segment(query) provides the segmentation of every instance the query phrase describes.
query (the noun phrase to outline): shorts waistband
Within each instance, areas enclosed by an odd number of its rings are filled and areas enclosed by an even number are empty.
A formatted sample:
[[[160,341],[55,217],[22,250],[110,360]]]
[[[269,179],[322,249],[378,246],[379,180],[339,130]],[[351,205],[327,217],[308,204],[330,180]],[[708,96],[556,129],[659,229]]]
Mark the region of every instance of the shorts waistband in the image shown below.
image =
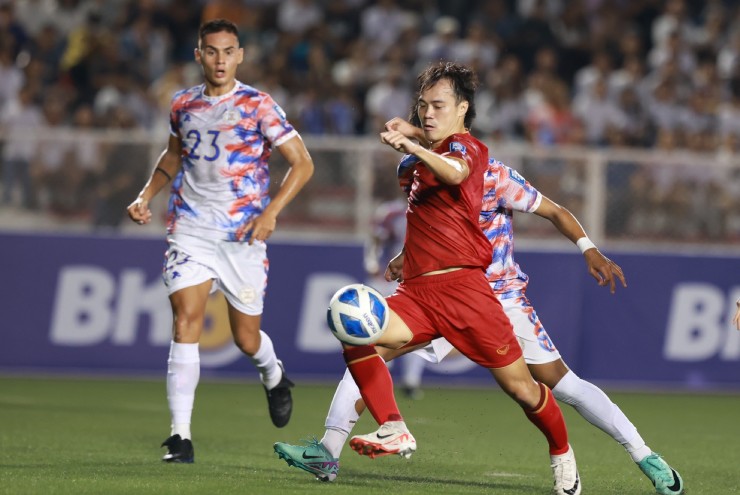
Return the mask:
[[[404,281],[403,284],[410,286],[417,286],[433,284],[446,283],[457,280],[467,278],[476,273],[483,273],[482,268],[470,267],[464,267],[456,270],[444,273],[426,276],[422,275]]]

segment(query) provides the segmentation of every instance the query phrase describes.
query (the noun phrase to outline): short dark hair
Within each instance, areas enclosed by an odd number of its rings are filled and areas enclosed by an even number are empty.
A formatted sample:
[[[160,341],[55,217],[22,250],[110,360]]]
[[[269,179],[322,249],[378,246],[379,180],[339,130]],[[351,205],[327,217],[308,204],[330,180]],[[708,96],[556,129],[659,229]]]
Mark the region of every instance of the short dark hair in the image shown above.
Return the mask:
[[[478,78],[474,70],[462,64],[441,61],[426,68],[417,78],[417,89],[416,100],[413,104],[410,121],[419,127],[420,123],[418,116],[418,100],[422,93],[444,78],[449,81],[458,104],[463,101],[468,101],[468,107],[464,121],[465,128],[469,129],[476,116],[475,99],[475,93],[478,87]]]
[[[212,19],[200,25],[199,32],[199,41],[202,43],[207,35],[224,31],[235,35],[238,40],[239,35],[237,25],[230,21],[225,19]]]

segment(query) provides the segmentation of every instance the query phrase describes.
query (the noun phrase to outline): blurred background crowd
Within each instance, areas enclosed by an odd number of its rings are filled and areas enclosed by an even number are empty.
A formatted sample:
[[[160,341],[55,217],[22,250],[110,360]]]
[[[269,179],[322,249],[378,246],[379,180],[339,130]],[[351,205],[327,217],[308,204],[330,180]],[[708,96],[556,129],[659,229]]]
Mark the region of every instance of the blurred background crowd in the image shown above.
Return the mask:
[[[482,84],[477,100],[478,115],[472,132],[492,145],[492,153],[511,145],[555,149],[567,148],[660,150],[647,164],[626,153],[609,159],[602,171],[607,187],[604,232],[617,238],[639,236],[732,242],[740,238],[740,172],[732,160],[740,145],[740,4],[729,0],[391,0],[0,0],[0,121],[3,145],[2,206],[70,217],[82,215],[94,225],[115,227],[121,222],[122,207],[135,196],[153,161],[148,146],[123,140],[101,143],[90,130],[120,130],[154,135],[164,146],[170,98],[176,90],[201,83],[201,72],[192,59],[200,22],[221,16],[238,23],[246,56],[237,78],[273,95],[303,136],[374,137],[387,119],[409,113],[416,73],[427,63],[445,58],[475,66]],[[579,215],[586,206],[589,154],[571,161],[553,156],[531,158],[525,154],[510,162],[547,195],[568,204]],[[76,137],[43,146],[29,136],[42,128],[61,129]],[[697,216],[698,204],[712,210]]]

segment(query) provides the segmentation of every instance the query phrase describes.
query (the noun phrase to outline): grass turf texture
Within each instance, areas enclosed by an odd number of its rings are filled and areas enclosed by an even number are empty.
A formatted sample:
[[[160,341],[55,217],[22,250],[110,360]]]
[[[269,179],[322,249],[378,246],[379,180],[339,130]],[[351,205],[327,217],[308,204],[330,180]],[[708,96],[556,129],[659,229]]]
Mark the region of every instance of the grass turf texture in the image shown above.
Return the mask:
[[[195,465],[172,465],[159,461],[165,450],[158,447],[169,434],[164,381],[0,377],[0,493],[5,494],[285,494],[476,494],[487,493],[522,495],[550,493],[551,476],[545,441],[510,399],[497,389],[459,389],[427,387],[423,401],[398,400],[420,448],[409,461],[394,456],[370,460],[345,449],[336,483],[320,483],[304,471],[289,467],[272,452],[274,441],[295,442],[312,435],[322,436],[325,413],[333,395],[333,386],[299,384],[294,390],[295,407],[291,423],[280,431],[271,425],[261,385],[202,381],[198,389],[193,423]],[[689,495],[740,493],[737,461],[740,457],[737,420],[740,403],[739,395],[615,394],[610,394],[636,425],[647,442],[683,474]],[[617,443],[587,423],[569,407],[563,405],[586,494],[651,494],[653,488]],[[362,417],[354,433],[367,433],[376,427],[370,415]]]

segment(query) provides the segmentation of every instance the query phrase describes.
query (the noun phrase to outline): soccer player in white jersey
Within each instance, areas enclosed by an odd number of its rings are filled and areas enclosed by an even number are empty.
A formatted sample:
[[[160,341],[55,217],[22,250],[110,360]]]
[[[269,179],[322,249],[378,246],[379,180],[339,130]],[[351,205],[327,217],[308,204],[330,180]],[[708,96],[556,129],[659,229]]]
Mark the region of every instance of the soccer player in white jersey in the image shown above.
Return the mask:
[[[533,213],[549,220],[566,237],[578,245],[585,259],[588,271],[602,286],[609,286],[611,293],[615,292],[617,279],[627,287],[621,268],[603,255],[588,238],[583,228],[571,212],[542,195],[518,173],[495,159],[489,159],[489,167],[485,177],[483,208],[479,221],[492,245],[492,262],[487,271],[488,280],[512,325],[522,348],[524,358],[534,379],[548,385],[557,399],[572,406],[588,421],[609,435],[622,445],[633,460],[653,484],[657,492],[663,495],[683,494],[684,486],[680,475],[647,446],[635,427],[620,409],[602,390],[578,376],[566,366],[526,296],[528,277],[513,259],[513,211]],[[344,444],[364,407],[358,388],[347,370],[337,389],[325,423],[326,431],[321,441],[298,446],[277,442],[274,447],[279,456],[291,465],[304,469],[323,481],[333,481],[338,473],[338,461]],[[415,351],[431,362],[439,362],[453,348],[445,339],[437,339],[423,349]],[[403,119],[392,119],[386,126],[421,141],[424,135]],[[402,272],[403,255],[390,262],[386,271],[387,280],[396,280]],[[379,352],[387,361],[413,349],[390,350],[378,347]],[[404,187],[404,161],[399,164],[399,177]]]
[[[194,459],[190,427],[195,394],[200,372],[198,343],[202,332],[207,299],[212,291],[221,290],[226,298],[231,329],[235,343],[257,368],[266,391],[271,421],[278,427],[286,426],[292,411],[291,383],[277,357],[270,337],[260,329],[268,267],[265,242],[276,228],[277,216],[313,175],[314,164],[302,140],[271,96],[235,79],[237,66],[244,60],[236,26],[230,21],[219,19],[201,25],[195,59],[202,67],[205,83],[174,94],[171,107],[169,141],[145,186],[127,210],[134,223],[145,224],[151,221],[150,201],[163,188],[171,182],[167,224],[168,249],[165,254],[163,278],[169,294],[174,320],[167,375],[167,395],[171,416],[171,433],[162,445],[168,449],[163,461],[191,463]],[[268,160],[274,145],[291,166],[274,198],[268,197],[269,179]]]

